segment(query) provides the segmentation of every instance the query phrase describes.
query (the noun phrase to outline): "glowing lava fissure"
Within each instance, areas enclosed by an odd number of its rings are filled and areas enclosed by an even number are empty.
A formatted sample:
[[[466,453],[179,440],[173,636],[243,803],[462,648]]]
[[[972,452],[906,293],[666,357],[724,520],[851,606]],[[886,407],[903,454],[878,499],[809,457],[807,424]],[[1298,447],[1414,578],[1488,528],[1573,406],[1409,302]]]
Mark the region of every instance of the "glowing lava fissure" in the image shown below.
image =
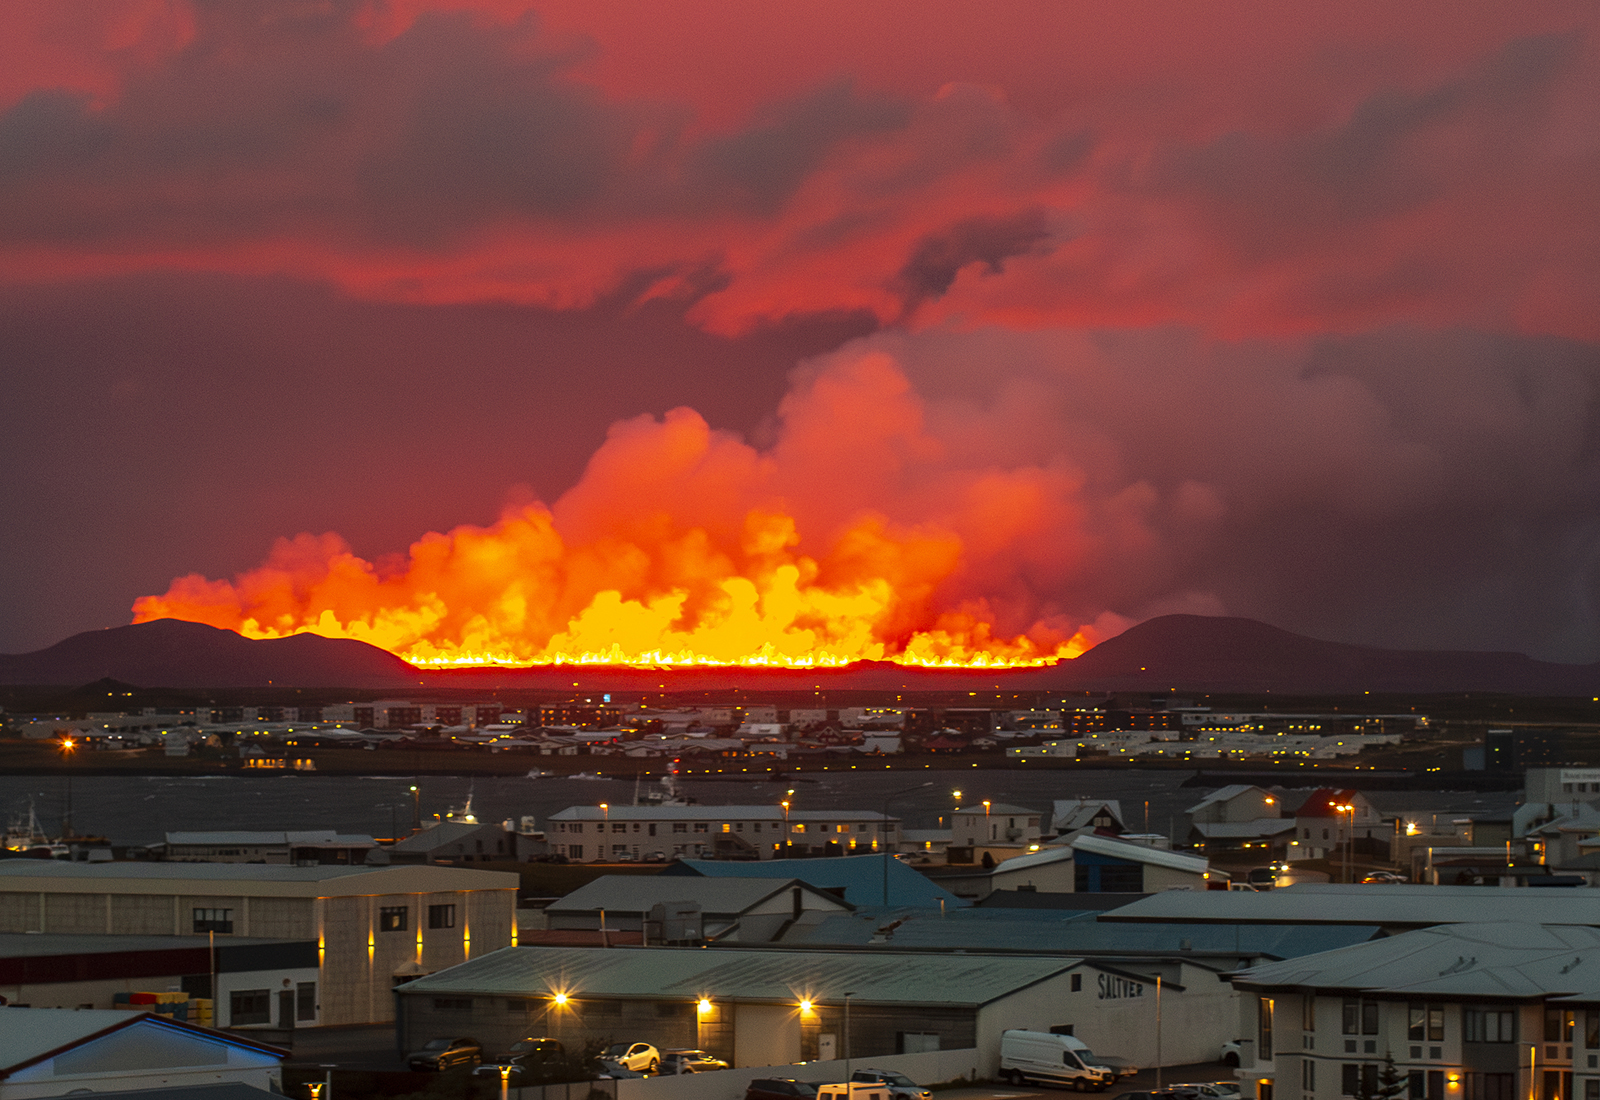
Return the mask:
[[[208,623],[259,640],[305,632],[372,643],[421,668],[570,666],[835,668],[861,661],[884,661],[912,667],[990,669],[1043,666],[1082,652],[1096,640],[1082,630],[1067,638],[1045,626],[1011,637],[997,636],[985,608],[978,604],[940,611],[932,601],[938,585],[959,563],[959,540],[934,532],[891,532],[878,518],[863,519],[838,539],[825,560],[794,553],[794,520],[778,513],[747,513],[736,549],[703,529],[689,529],[650,545],[609,540],[582,546],[566,546],[543,505],[510,510],[494,525],[429,534],[414,544],[403,567],[386,571],[359,557],[335,534],[279,540],[264,564],[229,581],[181,576],[164,595],[141,597],[134,606],[134,622],[171,618]]]
[[[550,507],[536,503],[507,508],[496,523],[423,535],[402,559],[375,563],[361,558],[335,533],[279,539],[263,564],[228,581],[193,574],[176,579],[166,593],[135,601],[134,622],[171,618],[202,622],[258,639],[305,633],[367,641],[421,667],[576,665],[584,666],[824,668],[866,661],[945,669],[1035,667],[1077,655],[1120,627],[1108,611],[1092,621],[1066,613],[1060,600],[1095,551],[1072,471],[1054,466],[964,464],[960,432],[931,430],[923,403],[892,356],[870,351],[841,355],[802,372],[780,408],[778,442],[760,450],[684,408],[614,423],[577,483]]]

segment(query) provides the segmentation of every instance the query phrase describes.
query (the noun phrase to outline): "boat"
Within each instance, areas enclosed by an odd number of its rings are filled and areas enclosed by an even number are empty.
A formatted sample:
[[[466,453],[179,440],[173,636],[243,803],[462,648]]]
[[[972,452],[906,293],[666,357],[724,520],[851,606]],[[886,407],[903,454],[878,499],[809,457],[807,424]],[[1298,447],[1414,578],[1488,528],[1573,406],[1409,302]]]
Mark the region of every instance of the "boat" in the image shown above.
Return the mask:
[[[33,852],[41,848],[48,849],[52,858],[68,858],[70,851],[68,846],[50,838],[39,824],[33,799],[29,798],[26,805],[26,810],[18,809],[10,815],[3,843],[4,850],[12,852]]]

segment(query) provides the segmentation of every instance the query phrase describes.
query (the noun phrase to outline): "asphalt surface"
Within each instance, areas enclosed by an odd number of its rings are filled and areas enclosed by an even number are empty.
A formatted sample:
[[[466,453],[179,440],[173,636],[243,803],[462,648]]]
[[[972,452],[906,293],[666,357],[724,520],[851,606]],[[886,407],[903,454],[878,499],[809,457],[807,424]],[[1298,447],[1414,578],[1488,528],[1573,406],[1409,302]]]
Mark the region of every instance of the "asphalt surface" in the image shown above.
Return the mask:
[[[304,1029],[295,1033],[290,1064],[335,1066],[347,1070],[404,1070],[392,1025]],[[935,1100],[1031,1100],[1038,1097],[1061,1097],[1066,1090],[1036,1086],[983,1085],[939,1091]],[[1217,1063],[1204,1063],[1196,1065],[1165,1067],[1160,1071],[1161,1084],[1233,1080],[1233,1071]],[[1129,1091],[1147,1091],[1156,1087],[1157,1071],[1147,1068],[1134,1076],[1123,1079],[1100,1096],[1109,1100]]]

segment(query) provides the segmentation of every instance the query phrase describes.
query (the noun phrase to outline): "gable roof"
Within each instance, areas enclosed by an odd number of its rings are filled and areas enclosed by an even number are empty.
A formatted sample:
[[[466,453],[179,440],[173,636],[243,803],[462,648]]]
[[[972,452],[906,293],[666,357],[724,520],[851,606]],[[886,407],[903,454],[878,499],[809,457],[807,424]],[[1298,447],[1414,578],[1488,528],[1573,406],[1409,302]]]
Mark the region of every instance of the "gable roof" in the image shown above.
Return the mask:
[[[1263,788],[1246,784],[1231,784],[1214,791],[1204,797],[1197,803],[1189,808],[1185,813],[1192,814],[1209,805],[1228,801],[1242,794],[1252,791],[1260,791],[1264,796],[1269,793]]]
[[[795,878],[726,878],[607,875],[596,879],[552,903],[546,912],[590,912],[600,909],[615,913],[645,913],[657,903],[698,902],[703,912],[717,914],[739,914],[794,886],[825,902],[824,907],[854,908],[848,903]]]
[[[767,860],[756,862],[693,860],[678,860],[669,865],[657,878],[686,875],[722,878],[732,877],[757,878],[780,876],[798,879],[820,890],[831,892],[842,890],[844,899],[854,906],[882,906],[886,881],[890,907],[938,908],[942,902],[946,907],[963,906],[969,903],[933,883],[921,873],[886,855],[864,855],[802,859]]]
[[[1081,835],[1072,841],[1072,848],[1097,855],[1137,862],[1195,874],[1203,874],[1209,869],[1209,861],[1204,858],[1095,835]]]
[[[290,1056],[288,1050],[141,1012],[134,1013],[124,1010],[88,1010],[6,1007],[0,1007],[0,1080],[30,1066],[125,1029],[146,1026],[176,1030],[209,1041],[267,1054],[281,1059]]]

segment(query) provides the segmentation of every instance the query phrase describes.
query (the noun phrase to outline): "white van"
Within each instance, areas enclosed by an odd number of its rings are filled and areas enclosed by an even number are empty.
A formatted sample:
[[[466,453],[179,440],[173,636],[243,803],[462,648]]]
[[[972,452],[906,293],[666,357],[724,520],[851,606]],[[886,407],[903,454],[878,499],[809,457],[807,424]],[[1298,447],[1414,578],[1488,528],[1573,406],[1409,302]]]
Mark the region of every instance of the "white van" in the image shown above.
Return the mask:
[[[892,1100],[889,1087],[882,1084],[853,1082],[846,1084],[824,1084],[818,1087],[817,1100],[828,1100],[833,1097],[839,1100]]]
[[[1115,1071],[1091,1063],[1092,1052],[1081,1040],[1069,1035],[1013,1029],[1001,1033],[999,1073],[1002,1080],[1018,1085],[1029,1082],[1068,1084],[1080,1091],[1106,1089],[1115,1079]]]

